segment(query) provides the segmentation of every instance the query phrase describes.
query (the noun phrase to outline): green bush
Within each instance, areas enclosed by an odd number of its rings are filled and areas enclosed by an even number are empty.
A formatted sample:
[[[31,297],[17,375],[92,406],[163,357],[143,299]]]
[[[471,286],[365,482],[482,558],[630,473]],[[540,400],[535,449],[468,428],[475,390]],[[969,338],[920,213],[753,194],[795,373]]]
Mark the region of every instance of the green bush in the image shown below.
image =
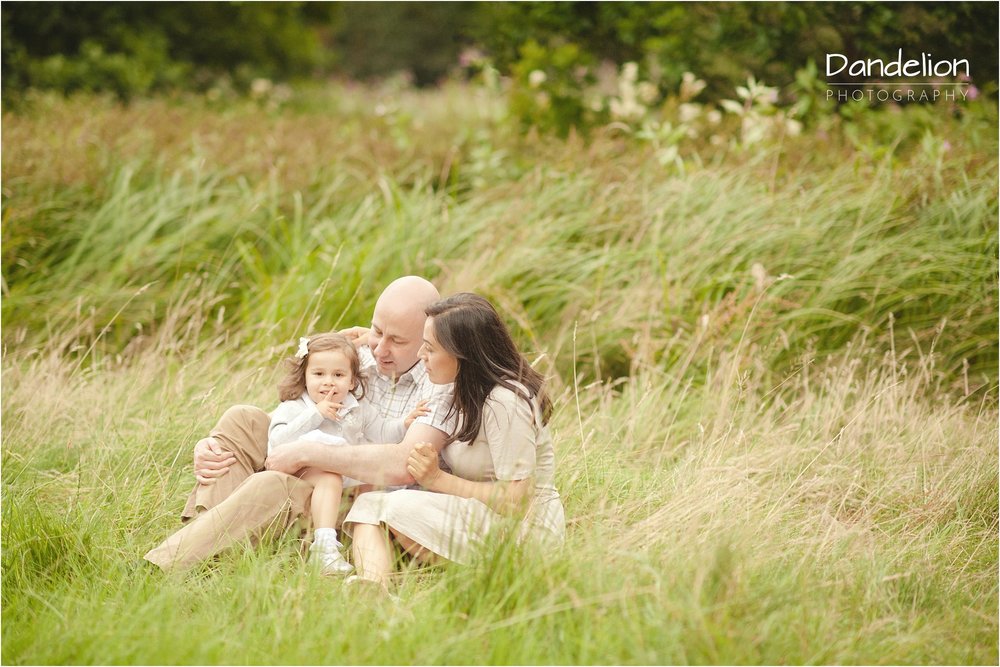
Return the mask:
[[[98,43],[92,40],[86,40],[81,44],[79,53],[73,56],[58,54],[30,62],[28,68],[29,79],[35,87],[71,93],[79,91],[111,91],[120,99],[124,100],[156,90],[180,85],[190,71],[190,64],[169,60],[165,39],[158,35],[151,35],[145,40],[128,40],[136,48],[120,52],[108,52]]]
[[[593,82],[592,66],[593,59],[581,51],[577,44],[565,43],[546,48],[533,41],[529,41],[520,48],[521,57],[512,67],[513,81],[510,100],[510,111],[526,129],[533,126],[543,131],[552,132],[565,136],[571,128],[586,129],[593,124],[596,117],[584,104],[585,89]]]
[[[80,91],[109,91],[124,99],[172,88],[203,88],[222,75],[229,75],[246,88],[254,77],[285,79],[315,74],[328,62],[314,26],[334,21],[332,10],[300,3],[244,3],[230,2],[174,3],[165,2],[127,3],[20,2],[3,4],[3,96],[6,104],[17,103],[28,86],[68,93]]]
[[[997,81],[997,10],[992,4],[968,2],[939,3],[842,3],[566,2],[560,3],[526,2],[518,3],[483,3],[472,36],[495,60],[502,72],[514,66],[522,44],[562,39],[577,44],[583,52],[599,60],[620,63],[650,59],[659,65],[666,86],[677,86],[686,70],[696,73],[707,81],[709,100],[728,95],[733,85],[751,76],[782,87],[793,83],[796,71],[829,52],[842,52],[858,58],[895,54],[897,49],[969,58],[973,66],[973,78],[981,85]]]

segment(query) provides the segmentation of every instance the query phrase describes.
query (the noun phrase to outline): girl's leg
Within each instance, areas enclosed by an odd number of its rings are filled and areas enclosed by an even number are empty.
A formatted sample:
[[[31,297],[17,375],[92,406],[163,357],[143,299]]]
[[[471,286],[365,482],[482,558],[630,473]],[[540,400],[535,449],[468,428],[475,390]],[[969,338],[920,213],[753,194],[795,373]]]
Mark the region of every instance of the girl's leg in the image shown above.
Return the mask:
[[[313,484],[314,488],[310,506],[312,521],[315,528],[324,528],[335,529],[343,491],[343,477],[338,474],[315,469],[309,469],[302,474],[302,478]]]
[[[353,568],[339,551],[342,547],[337,535],[336,527],[343,487],[342,475],[314,469],[308,469],[302,475],[303,479],[313,484],[314,490],[311,500],[311,511],[314,529],[313,540],[310,550],[322,573],[328,575],[344,575],[349,573]]]

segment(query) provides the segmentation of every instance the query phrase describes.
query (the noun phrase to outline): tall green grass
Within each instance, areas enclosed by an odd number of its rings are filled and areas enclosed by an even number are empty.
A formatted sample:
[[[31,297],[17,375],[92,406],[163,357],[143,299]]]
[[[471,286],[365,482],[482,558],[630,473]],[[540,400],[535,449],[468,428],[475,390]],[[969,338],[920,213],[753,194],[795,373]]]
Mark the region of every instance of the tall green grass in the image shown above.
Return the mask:
[[[3,658],[4,663],[544,663],[997,664],[997,172],[995,105],[961,118],[939,115],[929,139],[867,151],[862,135],[806,136],[753,151],[706,148],[683,172],[663,170],[641,147],[609,134],[589,143],[528,141],[511,134],[496,101],[467,89],[432,93],[351,92],[298,99],[280,113],[247,104],[217,108],[200,100],[146,101],[125,109],[98,99],[35,99],[32,114],[4,117],[2,558]],[[139,556],[174,528],[189,485],[191,447],[231,403],[274,404],[277,361],[302,332],[365,322],[379,289],[391,278],[410,271],[429,276],[443,291],[479,290],[503,309],[524,347],[552,379],[558,486],[567,505],[568,543],[560,552],[537,554],[500,542],[472,566],[404,572],[397,577],[398,606],[368,598],[308,572],[293,540],[269,540],[259,548],[237,549],[190,573],[166,576],[147,567]]]
[[[171,315],[215,320],[267,344],[275,343],[273,326],[289,337],[299,325],[363,320],[384,276],[421,271],[448,289],[477,289],[502,302],[564,377],[570,370],[567,344],[575,328],[584,336],[578,353],[597,378],[624,376],[639,362],[671,368],[691,340],[749,339],[776,369],[787,368],[807,353],[840,351],[859,331],[896,335],[898,346],[928,351],[933,340],[944,369],[972,389],[996,382],[996,158],[978,148],[982,127],[940,119],[957,146],[942,154],[941,142],[923,142],[872,161],[863,154],[813,140],[715,158],[680,174],[663,170],[639,146],[608,159],[602,138],[592,147],[554,144],[525,149],[486,116],[458,116],[472,125],[459,131],[445,124],[457,105],[419,107],[429,117],[409,120],[410,139],[372,135],[405,122],[372,116],[373,129],[329,113],[268,114],[252,106],[224,113],[149,102],[132,109],[97,105],[74,124],[61,107],[6,119],[4,260],[6,340],[47,341],[73,321],[85,350],[99,333],[116,350]],[[67,166],[40,167],[52,134],[63,134]],[[199,296],[177,308],[176,295],[188,291]],[[825,159],[803,158],[819,147],[833,153]],[[298,320],[322,300],[314,322]],[[747,316],[756,303],[756,316],[744,333]],[[113,126],[123,133],[103,143]]]
[[[982,401],[955,401],[938,392],[931,363],[906,374],[892,359],[863,361],[869,351],[789,377],[782,392],[761,384],[756,372],[738,374],[730,362],[714,368],[706,387],[675,383],[659,371],[646,370],[612,388],[598,383],[559,395],[553,428],[559,455],[558,481],[569,515],[569,541],[563,551],[539,556],[503,546],[473,566],[399,575],[400,606],[381,604],[307,573],[292,542],[232,553],[192,573],[168,577],[143,566],[138,556],[177,525],[176,515],[191,478],[186,467],[192,443],[227,405],[242,400],[270,404],[273,368],[251,355],[212,345],[181,366],[154,349],[119,367],[110,362],[91,372],[73,369],[54,354],[6,366],[4,380],[3,636],[5,661],[41,663],[231,662],[456,663],[991,663],[996,657],[997,478],[995,408]]]

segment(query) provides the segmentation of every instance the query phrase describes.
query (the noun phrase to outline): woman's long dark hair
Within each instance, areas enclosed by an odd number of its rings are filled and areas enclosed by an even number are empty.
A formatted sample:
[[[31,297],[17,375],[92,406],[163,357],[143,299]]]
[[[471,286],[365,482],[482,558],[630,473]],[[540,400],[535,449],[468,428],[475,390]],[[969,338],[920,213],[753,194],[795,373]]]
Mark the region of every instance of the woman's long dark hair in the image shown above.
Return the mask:
[[[544,390],[544,378],[532,368],[525,357],[518,351],[509,331],[496,310],[488,300],[473,293],[463,292],[434,302],[425,311],[428,316],[433,317],[435,337],[443,349],[459,360],[455,385],[454,402],[449,415],[456,410],[461,417],[458,430],[448,441],[473,441],[479,432],[482,423],[484,404],[491,391],[498,385],[508,388],[528,400],[535,396],[541,409],[543,423],[547,423],[552,406]],[[524,389],[515,383],[522,385],[530,394],[525,396]]]

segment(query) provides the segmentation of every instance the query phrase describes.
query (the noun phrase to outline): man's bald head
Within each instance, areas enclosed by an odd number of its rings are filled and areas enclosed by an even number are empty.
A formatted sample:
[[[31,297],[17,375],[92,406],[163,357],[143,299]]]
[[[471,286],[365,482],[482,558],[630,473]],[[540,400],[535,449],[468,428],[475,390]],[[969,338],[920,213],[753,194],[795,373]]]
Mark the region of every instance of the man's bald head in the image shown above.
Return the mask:
[[[373,315],[368,344],[378,364],[379,373],[389,376],[399,376],[417,363],[419,350],[422,343],[425,309],[441,297],[432,283],[418,276],[405,276],[395,280],[385,288],[377,301]]]

